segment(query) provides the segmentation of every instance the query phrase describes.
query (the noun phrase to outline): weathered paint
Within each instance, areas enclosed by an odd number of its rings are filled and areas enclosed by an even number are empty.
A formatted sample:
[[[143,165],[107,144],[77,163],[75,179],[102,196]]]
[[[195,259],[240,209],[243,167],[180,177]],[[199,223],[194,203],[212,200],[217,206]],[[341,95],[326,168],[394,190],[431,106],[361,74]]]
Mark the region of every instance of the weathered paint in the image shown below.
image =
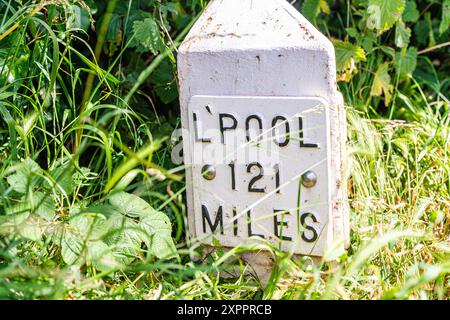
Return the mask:
[[[317,97],[326,101],[329,114],[331,166],[330,170],[332,207],[332,237],[334,241],[343,239],[347,245],[349,241],[349,231],[346,186],[345,144],[346,138],[346,119],[342,96],[337,92],[335,55],[333,46],[329,40],[317,30],[294,8],[284,0],[212,0],[181,46],[178,53],[178,69],[180,84],[180,101],[183,128],[190,130],[188,108],[191,98],[195,96],[247,96],[270,97]],[[194,180],[192,167],[186,167],[188,212],[193,214],[193,197],[192,186],[189,182]],[[184,155],[188,163],[192,156],[188,145],[189,137],[184,135]],[[195,237],[195,221],[189,216],[189,226],[190,234]]]

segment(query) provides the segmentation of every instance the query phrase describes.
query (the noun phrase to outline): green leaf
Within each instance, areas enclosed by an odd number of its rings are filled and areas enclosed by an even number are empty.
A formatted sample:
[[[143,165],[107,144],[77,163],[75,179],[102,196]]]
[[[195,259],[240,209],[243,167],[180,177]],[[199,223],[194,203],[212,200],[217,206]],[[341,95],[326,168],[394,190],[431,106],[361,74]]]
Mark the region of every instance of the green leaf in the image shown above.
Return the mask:
[[[326,0],[305,0],[302,7],[302,13],[312,24],[316,25],[317,23],[317,19],[318,15],[322,12],[328,14],[330,13],[330,9]]]
[[[155,87],[155,91],[158,96],[164,104],[168,104],[174,101],[178,98],[178,88],[176,83],[175,80],[173,82]]]
[[[97,269],[101,271],[106,271],[119,268],[122,266],[117,262],[112,252],[110,247],[102,241],[89,241],[87,248],[87,257],[86,261],[88,265],[92,265]]]
[[[171,13],[175,15],[179,14],[178,13],[177,7],[175,3],[169,2],[170,3],[162,4],[161,7],[161,12],[164,14]]]
[[[58,163],[50,172],[51,175],[56,182],[57,186],[53,188],[58,195],[64,193],[68,195],[72,193],[74,189],[73,168],[70,164],[64,164]]]
[[[388,30],[394,26],[394,24],[401,20],[403,12],[405,8],[405,0],[368,0],[368,10],[367,8],[368,17],[367,24],[368,28],[377,30],[381,33]]]
[[[397,23],[395,36],[395,40],[396,46],[400,48],[407,47],[409,43],[411,35],[411,29],[405,26],[405,24],[401,21]]]
[[[15,173],[7,177],[7,180],[10,185],[16,192],[24,194],[28,192],[29,188],[32,189],[38,185],[40,179],[39,175],[42,174],[42,171],[38,164],[28,157],[27,159],[11,168],[10,171],[15,171]]]
[[[415,1],[410,0],[406,2],[405,9],[403,15],[403,21],[406,22],[412,22],[414,23],[418,21],[420,13],[419,12],[417,9],[417,7]]]
[[[108,235],[105,240],[107,244],[111,247],[115,258],[123,264],[130,264],[135,258],[139,249],[141,248],[142,242],[141,230],[137,223],[131,219],[119,214],[112,215],[109,220],[110,228]]]
[[[366,61],[365,51],[360,47],[349,42],[340,41],[340,40],[333,41],[335,47],[336,55],[336,59],[338,75],[338,80],[348,82],[357,71],[358,71],[357,64],[362,61]]]
[[[146,201],[134,195],[123,192],[121,192],[110,197],[110,202],[121,215],[113,219],[114,230],[117,230],[116,234],[110,243],[119,243],[123,244],[117,249],[126,256],[135,255],[143,240],[151,253],[161,259],[167,259],[175,257],[177,253],[171,236],[172,230],[171,224],[169,218],[162,212],[157,211],[150,206]],[[140,221],[138,225],[132,220],[126,217],[141,217]]]
[[[43,221],[37,217],[30,216],[23,222],[19,225],[17,227],[18,230],[20,235],[25,238],[31,240],[36,241],[40,241],[44,232],[44,228],[45,226]]]
[[[120,38],[121,32],[121,17],[117,14],[112,14],[112,16],[105,36],[105,40],[111,42],[113,42],[120,41],[121,37]]]
[[[178,89],[174,74],[175,73],[174,68],[171,62],[166,58],[161,64],[153,73],[150,78],[150,82],[154,85],[154,88],[156,93],[163,103],[168,104],[174,101],[178,98]]]
[[[149,211],[148,217],[141,220],[140,225],[145,231],[146,235],[143,239],[147,246],[150,250],[152,254],[161,259],[170,259],[178,256],[171,234],[172,230],[169,218],[163,213],[154,210],[150,213]]]
[[[71,6],[70,15],[67,21],[67,29],[80,29],[86,31],[88,31],[90,24],[90,17],[88,12],[86,9],[74,4],[74,5]]]
[[[417,49],[413,47],[409,47],[407,51],[397,52],[395,56],[394,63],[395,68],[397,72],[398,73],[399,73],[401,77],[410,76],[415,71],[417,64]]]
[[[0,225],[2,229],[10,230],[11,233],[17,233],[22,237],[28,239],[36,241],[41,241],[43,232],[46,226],[45,222],[37,216],[31,216],[29,209],[29,204],[22,201],[22,202],[12,207],[6,208],[6,216],[0,216]]]
[[[93,240],[95,241],[104,237],[107,233],[109,229],[110,225],[105,216],[101,212],[107,208],[106,206],[104,207],[98,207],[82,209],[76,208],[71,210],[69,224],[72,229],[81,239],[86,240]]]
[[[385,97],[385,103],[387,106],[390,102],[392,94],[394,88],[391,82],[391,78],[388,72],[389,67],[388,63],[382,63],[375,74],[371,90],[371,96],[381,96],[383,93]]]
[[[417,22],[414,26],[414,30],[415,36],[416,39],[419,44],[425,45],[427,44],[430,32],[430,29],[427,21],[423,20]]]
[[[356,28],[347,28],[345,29],[348,35],[353,38],[357,38],[358,36],[358,32]]]
[[[450,0],[444,0],[443,4],[442,5],[442,16],[439,28],[439,32],[441,35],[445,32],[447,31],[450,26]]]
[[[61,242],[61,254],[65,263],[69,265],[72,265],[79,261],[79,258],[82,252],[85,247],[83,242],[80,237],[75,234],[69,229],[69,225],[64,231]]]
[[[143,47],[148,51],[152,52],[155,56],[161,49],[162,45],[162,41],[159,30],[158,24],[151,18],[147,18],[141,21],[135,21],[133,25],[133,30],[136,39],[140,44]]]
[[[116,208],[118,212],[125,216],[134,217],[140,217],[146,214],[146,211],[153,210],[147,202],[139,197],[135,195],[124,192],[119,193],[115,194],[109,198],[110,203]]]

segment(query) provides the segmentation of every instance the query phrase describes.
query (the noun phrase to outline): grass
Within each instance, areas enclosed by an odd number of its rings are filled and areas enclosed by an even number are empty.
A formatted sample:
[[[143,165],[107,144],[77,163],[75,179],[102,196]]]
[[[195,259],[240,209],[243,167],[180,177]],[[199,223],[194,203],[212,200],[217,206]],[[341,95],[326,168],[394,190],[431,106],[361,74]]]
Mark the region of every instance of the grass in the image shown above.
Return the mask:
[[[330,250],[324,263],[313,264],[308,257],[294,258],[263,242],[251,247],[238,247],[227,253],[220,249],[206,256],[202,256],[202,246],[185,242],[186,208],[183,194],[185,187],[183,168],[172,165],[170,155],[174,144],[168,137],[179,124],[178,115],[155,114],[150,106],[139,109],[132,93],[139,93],[139,85],[128,86],[122,75],[110,72],[121,65],[124,51],[110,61],[108,70],[102,69],[92,57],[96,55],[79,31],[67,29],[62,23],[51,28],[36,17],[35,7],[31,5],[13,13],[0,24],[0,36],[8,32],[0,46],[0,298],[19,299],[449,299],[450,249],[450,151],[449,104],[445,81],[428,82],[411,78],[408,90],[396,85],[395,92],[399,105],[415,114],[406,121],[385,119],[368,108],[362,113],[360,107],[374,102],[370,98],[358,96],[367,80],[340,85],[348,104],[348,131],[349,185],[351,216],[351,246],[345,251]],[[88,248],[102,221],[110,221],[108,202],[110,193],[125,191],[135,194],[170,219],[179,256],[168,260],[157,258],[148,245],[140,242],[137,250],[117,251],[118,243],[107,242],[115,254],[120,253],[120,265],[103,267],[102,255],[97,256]],[[275,258],[276,266],[268,283],[264,286],[236,254],[267,249]],[[166,51],[138,75],[140,86],[170,54]],[[98,80],[83,101],[85,75],[95,75]],[[217,272],[226,270],[230,265],[241,270],[239,277],[224,278]],[[68,244],[67,235],[73,235],[72,243],[81,243],[82,248],[74,251]],[[77,229],[76,222],[85,224],[87,231]]]

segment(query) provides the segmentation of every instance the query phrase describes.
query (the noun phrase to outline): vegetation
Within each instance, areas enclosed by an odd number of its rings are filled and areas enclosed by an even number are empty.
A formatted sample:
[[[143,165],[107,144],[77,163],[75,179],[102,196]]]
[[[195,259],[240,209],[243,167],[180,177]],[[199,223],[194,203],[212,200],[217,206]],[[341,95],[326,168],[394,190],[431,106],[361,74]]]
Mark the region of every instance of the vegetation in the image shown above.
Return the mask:
[[[350,176],[351,246],[345,251],[331,250],[320,265],[308,263],[310,258],[294,258],[263,242],[253,247],[238,247],[227,253],[220,249],[204,258],[200,245],[185,243],[184,169],[171,163],[170,155],[175,142],[170,140],[171,132],[180,126],[176,72],[176,49],[207,3],[203,0],[139,1],[44,0],[40,1],[0,0],[0,298],[17,299],[421,299],[448,299],[450,264],[450,136],[449,116],[450,60],[450,0],[298,0],[293,4],[335,43],[341,91],[348,106]],[[267,285],[263,285],[235,254],[260,249],[270,250],[277,262]],[[241,269],[239,278],[221,278],[218,272],[231,264]]]

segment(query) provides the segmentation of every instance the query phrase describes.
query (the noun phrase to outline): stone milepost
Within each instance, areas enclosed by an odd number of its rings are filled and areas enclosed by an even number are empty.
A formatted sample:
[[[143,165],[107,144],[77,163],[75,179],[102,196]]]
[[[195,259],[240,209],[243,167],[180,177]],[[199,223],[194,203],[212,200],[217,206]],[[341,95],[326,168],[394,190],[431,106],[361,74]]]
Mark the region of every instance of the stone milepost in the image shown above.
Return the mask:
[[[186,170],[189,231],[191,238],[210,245],[217,239],[224,247],[232,247],[262,238],[275,244],[283,250],[302,255],[323,256],[328,248],[348,245],[349,235],[345,174],[345,143],[346,131],[345,112],[341,95],[337,92],[334,49],[331,43],[285,0],[212,0],[179,49],[178,60],[183,137],[183,151]]]

